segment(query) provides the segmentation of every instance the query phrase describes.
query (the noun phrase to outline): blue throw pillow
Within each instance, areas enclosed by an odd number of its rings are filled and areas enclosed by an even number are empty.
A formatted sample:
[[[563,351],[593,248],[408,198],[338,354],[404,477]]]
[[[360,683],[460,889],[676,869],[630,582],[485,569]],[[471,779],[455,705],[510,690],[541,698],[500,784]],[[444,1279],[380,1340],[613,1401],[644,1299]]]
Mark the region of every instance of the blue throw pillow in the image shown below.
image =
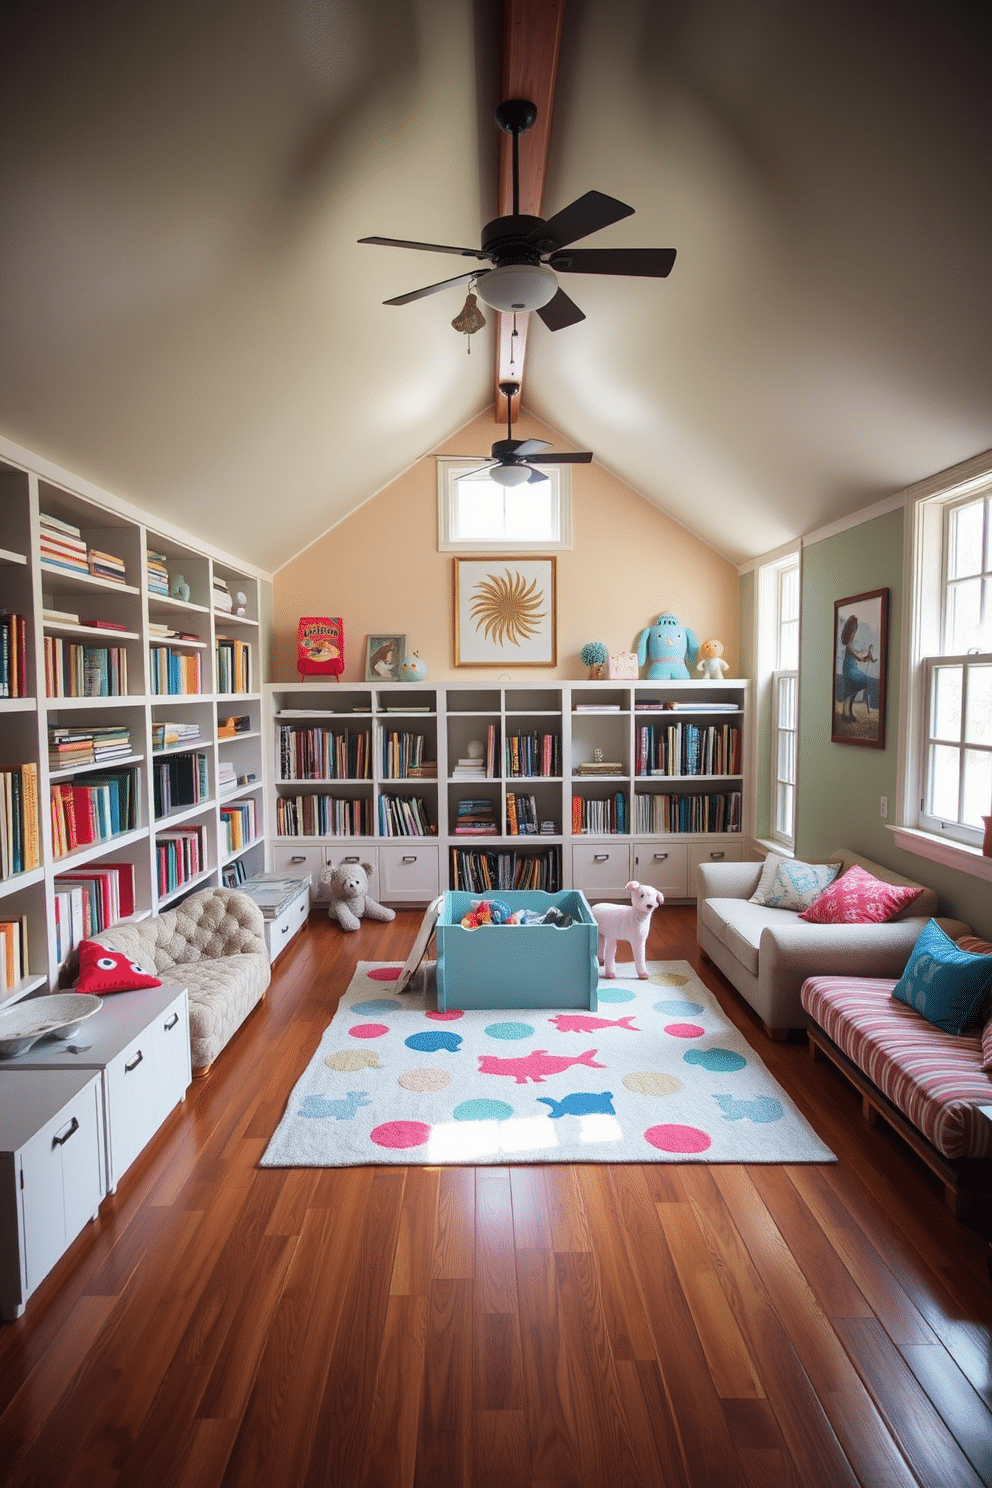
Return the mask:
[[[893,990],[892,996],[911,1007],[930,1023],[955,1036],[979,1027],[984,1022],[992,995],[992,957],[962,951],[931,918],[919,936],[903,973]]]

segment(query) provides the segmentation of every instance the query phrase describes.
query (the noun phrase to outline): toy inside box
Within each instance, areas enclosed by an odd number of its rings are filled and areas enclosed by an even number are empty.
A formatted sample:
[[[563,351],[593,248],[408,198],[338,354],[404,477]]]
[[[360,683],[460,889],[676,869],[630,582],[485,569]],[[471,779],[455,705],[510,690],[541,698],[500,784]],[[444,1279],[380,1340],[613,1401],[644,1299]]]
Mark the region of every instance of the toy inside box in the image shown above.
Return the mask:
[[[446,891],[436,926],[438,1010],[468,1009],[581,1008],[596,1011],[598,1006],[597,925],[582,891],[565,891],[553,894],[534,891],[496,891],[484,897],[508,906],[512,911],[527,910],[543,915],[552,907],[572,920],[571,924],[482,925],[465,929],[460,922],[483,897],[459,891]]]

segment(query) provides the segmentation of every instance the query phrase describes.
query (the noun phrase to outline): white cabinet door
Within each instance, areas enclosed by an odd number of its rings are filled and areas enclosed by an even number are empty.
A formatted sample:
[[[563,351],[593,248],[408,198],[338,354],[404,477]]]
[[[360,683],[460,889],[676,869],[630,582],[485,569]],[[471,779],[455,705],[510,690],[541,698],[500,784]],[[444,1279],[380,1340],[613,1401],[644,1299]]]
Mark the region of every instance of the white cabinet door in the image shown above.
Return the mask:
[[[157,1126],[161,1124],[176,1105],[185,1100],[187,1090],[191,1081],[191,1062],[187,996],[185,990],[173,1005],[159,1015],[155,1056],[156,1110]]]
[[[440,893],[439,872],[439,848],[437,842],[423,841],[414,837],[381,842],[378,849],[380,869],[377,894],[373,883],[373,897],[385,903],[429,904]]]
[[[738,862],[742,860],[743,851],[741,842],[739,838],[728,840],[722,839],[705,843],[698,843],[690,845],[689,862],[688,895],[692,898],[696,898],[696,870],[702,864],[725,862]]]
[[[573,885],[585,892],[588,898],[625,898],[625,886],[631,879],[631,856],[629,843],[625,840],[614,843],[599,842],[572,846]]]
[[[120,1178],[150,1139],[158,1127],[156,1061],[157,1029],[154,1025],[147,1028],[107,1064],[105,1074],[109,1143],[109,1192],[115,1192]]]
[[[687,897],[689,850],[686,845],[664,841],[645,842],[640,840],[634,844],[634,878],[659,890],[668,899],[680,899]]]

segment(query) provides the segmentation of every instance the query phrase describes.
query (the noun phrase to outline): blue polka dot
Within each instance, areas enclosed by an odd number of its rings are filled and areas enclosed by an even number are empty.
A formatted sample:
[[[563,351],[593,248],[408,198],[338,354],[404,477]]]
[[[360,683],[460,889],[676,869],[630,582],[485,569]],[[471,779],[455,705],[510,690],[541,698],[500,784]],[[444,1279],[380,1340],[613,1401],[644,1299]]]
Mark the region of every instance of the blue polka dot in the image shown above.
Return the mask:
[[[505,1120],[512,1116],[514,1107],[502,1101],[481,1098],[463,1102],[455,1108],[452,1114],[456,1120],[466,1121]]]
[[[623,1003],[635,1000],[636,993],[619,987],[605,987],[600,985],[597,990],[598,1001],[609,1003]]]
[[[532,1036],[535,1031],[534,1026],[520,1022],[503,1022],[492,1024],[486,1027],[485,1033],[493,1038],[510,1041],[524,1039]]]
[[[403,1004],[396,999],[381,998],[368,1000],[352,1005],[349,1011],[363,1016],[389,1013],[403,1009]]]
[[[654,1010],[666,1015],[681,1016],[697,1016],[705,1010],[702,1005],[691,1001],[677,1000],[661,1001],[654,1004]]]
[[[699,1065],[707,1071],[725,1073],[736,1072],[746,1067],[747,1061],[743,1056],[731,1050],[719,1048],[704,1049],[694,1048],[687,1051],[683,1058],[686,1063]]]

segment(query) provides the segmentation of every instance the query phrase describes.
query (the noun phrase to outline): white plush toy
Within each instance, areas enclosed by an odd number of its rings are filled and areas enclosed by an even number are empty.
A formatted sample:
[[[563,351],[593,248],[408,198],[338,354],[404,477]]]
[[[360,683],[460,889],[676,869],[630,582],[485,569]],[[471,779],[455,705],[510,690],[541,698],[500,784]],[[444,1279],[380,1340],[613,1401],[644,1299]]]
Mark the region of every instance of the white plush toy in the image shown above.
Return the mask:
[[[729,666],[722,658],[724,648],[722,642],[716,639],[709,639],[702,642],[699,648],[696,670],[702,673],[705,680],[722,680],[723,675],[729,670]]]
[[[662,893],[650,886],[633,881],[626,883],[625,889],[631,896],[631,904],[598,903],[590,907],[599,927],[598,956],[604,963],[604,976],[609,979],[615,978],[615,957],[617,942],[624,939],[630,944],[638,977],[646,980],[648,976],[645,955],[648,931],[653,910],[665,902]]]
[[[331,898],[328,908],[328,917],[339,922],[344,931],[357,931],[362,917],[385,922],[392,921],[395,917],[394,911],[377,903],[368,893],[368,879],[374,870],[371,864],[349,863],[334,866],[325,865],[320,874],[320,881],[331,885]]]

